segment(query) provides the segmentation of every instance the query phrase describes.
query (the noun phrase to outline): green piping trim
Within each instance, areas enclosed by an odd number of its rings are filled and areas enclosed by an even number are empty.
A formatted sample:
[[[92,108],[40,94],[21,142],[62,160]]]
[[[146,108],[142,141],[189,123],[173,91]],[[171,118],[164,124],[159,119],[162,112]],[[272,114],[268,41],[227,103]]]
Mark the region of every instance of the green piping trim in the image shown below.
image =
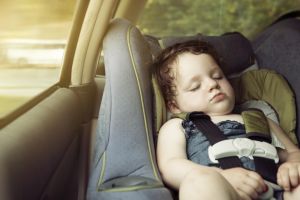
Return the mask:
[[[132,186],[124,187],[116,188],[104,189],[100,191],[102,192],[126,192],[139,190],[148,189],[163,187],[163,184],[155,184],[146,186],[145,185],[139,186]]]
[[[104,173],[106,165],[106,150],[103,154],[102,158],[103,158],[102,162],[102,166],[99,179],[98,178],[97,190],[100,190],[98,189],[103,182]]]
[[[136,68],[136,64],[133,55],[132,51],[131,46],[130,34],[133,28],[132,25],[129,29],[128,27],[127,36],[127,43],[130,56],[132,64],[132,67],[134,71],[137,83],[139,90],[140,100],[141,102],[143,115],[145,128],[147,138],[148,150],[151,162],[153,172],[156,179],[160,181],[160,180],[157,173],[155,169],[154,163],[150,146],[149,134],[147,122],[148,121],[146,116],[144,102],[142,94],[142,89],[140,83],[139,77]]]

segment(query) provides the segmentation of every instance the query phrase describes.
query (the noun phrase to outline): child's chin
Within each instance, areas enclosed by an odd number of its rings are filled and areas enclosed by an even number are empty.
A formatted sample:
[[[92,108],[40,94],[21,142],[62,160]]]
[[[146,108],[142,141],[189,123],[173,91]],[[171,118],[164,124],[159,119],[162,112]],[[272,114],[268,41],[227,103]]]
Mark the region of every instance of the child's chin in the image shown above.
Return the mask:
[[[213,116],[217,116],[231,114],[233,109],[233,105],[232,107],[228,107],[221,109],[217,110],[219,111],[214,112],[213,111],[211,115]]]

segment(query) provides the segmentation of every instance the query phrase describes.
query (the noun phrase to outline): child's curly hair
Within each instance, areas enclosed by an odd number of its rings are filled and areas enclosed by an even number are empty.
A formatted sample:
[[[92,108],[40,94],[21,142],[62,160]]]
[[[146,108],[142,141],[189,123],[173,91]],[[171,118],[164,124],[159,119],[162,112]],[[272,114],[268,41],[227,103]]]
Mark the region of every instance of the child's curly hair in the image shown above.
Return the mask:
[[[161,90],[164,98],[166,102],[171,102],[176,95],[176,87],[174,83],[175,76],[172,72],[175,63],[179,55],[188,52],[197,55],[205,53],[211,55],[218,65],[221,67],[223,63],[217,53],[213,46],[208,43],[204,41],[196,40],[192,40],[185,42],[176,44],[166,48],[157,57],[154,62],[154,74],[157,80]]]

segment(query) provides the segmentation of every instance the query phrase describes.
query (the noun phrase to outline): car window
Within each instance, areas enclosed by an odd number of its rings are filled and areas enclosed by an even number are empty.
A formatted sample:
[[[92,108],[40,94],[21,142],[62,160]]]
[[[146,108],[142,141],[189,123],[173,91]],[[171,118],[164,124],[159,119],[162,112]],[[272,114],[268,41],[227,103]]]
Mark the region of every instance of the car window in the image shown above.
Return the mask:
[[[0,118],[4,116],[36,95],[58,82],[64,54],[67,38],[71,28],[72,19],[75,8],[76,0],[53,0],[49,1],[33,0],[16,0],[12,1],[2,1],[0,9]]]
[[[143,32],[143,33],[158,36],[181,35],[189,35],[199,33],[211,35],[218,35],[227,32],[238,31],[250,38],[254,36],[255,34],[282,14],[293,9],[299,9],[300,4],[299,0],[233,0],[203,0],[199,1],[191,0],[150,0],[147,4],[143,14],[140,19],[138,25]]]

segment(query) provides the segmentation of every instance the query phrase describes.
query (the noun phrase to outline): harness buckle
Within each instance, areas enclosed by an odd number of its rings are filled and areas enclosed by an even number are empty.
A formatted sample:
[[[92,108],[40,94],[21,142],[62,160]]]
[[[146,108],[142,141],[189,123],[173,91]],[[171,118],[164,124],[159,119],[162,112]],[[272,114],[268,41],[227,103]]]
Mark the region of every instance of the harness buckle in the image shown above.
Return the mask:
[[[217,159],[234,156],[238,156],[239,158],[243,157],[247,157],[253,160],[253,157],[261,157],[270,159],[274,160],[275,164],[279,162],[279,158],[275,147],[269,143],[253,140],[246,138],[237,138],[233,139],[229,139],[221,141],[211,146],[210,145],[208,149],[208,153],[210,160],[214,163],[218,163]]]

